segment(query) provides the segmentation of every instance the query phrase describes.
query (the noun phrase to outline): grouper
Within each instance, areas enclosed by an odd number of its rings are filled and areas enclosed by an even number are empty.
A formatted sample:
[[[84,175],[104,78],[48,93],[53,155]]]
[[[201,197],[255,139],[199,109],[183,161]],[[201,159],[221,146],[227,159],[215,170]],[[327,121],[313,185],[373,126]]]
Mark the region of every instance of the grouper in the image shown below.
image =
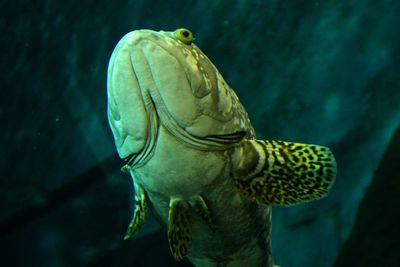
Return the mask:
[[[197,267],[227,266],[232,267],[275,267],[271,252],[271,210],[274,205],[290,205],[313,200],[326,196],[336,176],[336,165],[334,157],[329,148],[323,146],[276,140],[258,140],[247,113],[236,95],[210,60],[193,42],[193,33],[187,29],[172,31],[135,30],[125,35],[115,47],[109,63],[107,85],[109,123],[119,156],[124,160],[122,170],[131,176],[134,187],[133,216],[124,238],[132,237],[144,224],[149,209],[165,229],[172,255],[178,261],[186,257]]]

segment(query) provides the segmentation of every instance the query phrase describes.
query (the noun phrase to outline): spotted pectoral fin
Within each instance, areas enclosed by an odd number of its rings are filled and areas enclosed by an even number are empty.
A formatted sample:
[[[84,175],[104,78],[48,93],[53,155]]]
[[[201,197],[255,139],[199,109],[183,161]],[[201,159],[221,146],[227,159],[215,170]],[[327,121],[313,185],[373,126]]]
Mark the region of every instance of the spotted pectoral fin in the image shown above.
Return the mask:
[[[168,238],[170,249],[176,261],[181,261],[188,252],[191,246],[192,242],[192,221],[189,204],[185,200],[173,198],[170,202],[169,214],[168,219]]]
[[[311,200],[318,199],[326,195],[334,180],[336,175],[336,163],[332,153],[328,148],[321,146],[280,141],[244,140],[241,147],[236,148],[233,154],[233,171],[237,188],[242,195],[256,201],[271,205],[288,205]]]
[[[141,186],[136,183],[134,183],[135,194],[134,199],[135,197],[135,203],[133,216],[131,221],[127,229],[126,233],[124,237],[125,240],[130,238],[131,237],[140,230],[143,226],[144,225],[147,214],[147,210],[146,195],[144,190]]]

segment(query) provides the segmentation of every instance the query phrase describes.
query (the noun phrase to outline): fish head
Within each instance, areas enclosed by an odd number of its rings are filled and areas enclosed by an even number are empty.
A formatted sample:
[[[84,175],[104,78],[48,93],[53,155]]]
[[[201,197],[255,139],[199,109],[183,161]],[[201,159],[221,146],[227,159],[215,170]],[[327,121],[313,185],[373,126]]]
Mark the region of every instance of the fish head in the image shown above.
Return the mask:
[[[184,142],[204,150],[208,149],[225,148],[230,144],[240,141],[245,136],[254,134],[247,114],[236,95],[210,60],[193,42],[193,35],[188,29],[179,29],[172,32],[163,31],[139,30],[128,33],[120,40],[111,57],[108,72],[108,117],[119,155],[123,158],[141,151],[149,138],[152,127],[151,112],[156,112],[158,121],[172,133]]]

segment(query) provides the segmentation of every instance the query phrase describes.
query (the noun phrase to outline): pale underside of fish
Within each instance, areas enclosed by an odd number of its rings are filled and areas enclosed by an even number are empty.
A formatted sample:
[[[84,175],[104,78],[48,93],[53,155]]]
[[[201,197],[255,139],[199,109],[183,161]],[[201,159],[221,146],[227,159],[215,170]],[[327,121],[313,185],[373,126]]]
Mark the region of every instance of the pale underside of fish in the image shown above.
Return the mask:
[[[271,254],[271,206],[276,205],[290,205],[325,197],[336,176],[336,163],[330,150],[322,146],[282,141],[257,140],[247,113],[235,93],[225,81],[217,69],[202,51],[193,42],[192,33],[186,29],[179,29],[173,32],[138,30],[128,33],[120,40],[111,57],[108,72],[108,116],[118,153],[127,163],[122,169],[131,175],[135,188],[134,215],[124,238],[129,238],[144,225],[148,207],[166,230],[172,255],[178,261],[186,257],[197,267],[224,266],[261,266],[273,267],[274,263]]]

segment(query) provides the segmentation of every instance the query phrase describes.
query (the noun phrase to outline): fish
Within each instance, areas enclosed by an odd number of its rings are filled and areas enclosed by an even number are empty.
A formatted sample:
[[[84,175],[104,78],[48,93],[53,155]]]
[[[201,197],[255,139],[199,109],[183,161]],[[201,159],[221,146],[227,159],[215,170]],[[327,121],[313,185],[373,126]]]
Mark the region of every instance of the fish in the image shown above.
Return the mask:
[[[135,30],[126,34],[117,44],[110,58],[107,76],[107,115],[119,157],[125,161],[122,170],[131,176],[134,188],[134,211],[124,239],[130,238],[142,228],[150,210],[165,230],[172,255],[178,262],[185,257],[197,267],[226,266],[276,266],[271,253],[271,211],[273,206],[281,205],[287,206],[319,199],[327,195],[335,180],[337,171],[336,161],[330,149],[324,146],[277,140],[258,140],[247,112],[234,91],[224,79],[216,67],[194,42],[193,34],[189,29],[181,28],[174,31],[156,31],[145,29]]]

